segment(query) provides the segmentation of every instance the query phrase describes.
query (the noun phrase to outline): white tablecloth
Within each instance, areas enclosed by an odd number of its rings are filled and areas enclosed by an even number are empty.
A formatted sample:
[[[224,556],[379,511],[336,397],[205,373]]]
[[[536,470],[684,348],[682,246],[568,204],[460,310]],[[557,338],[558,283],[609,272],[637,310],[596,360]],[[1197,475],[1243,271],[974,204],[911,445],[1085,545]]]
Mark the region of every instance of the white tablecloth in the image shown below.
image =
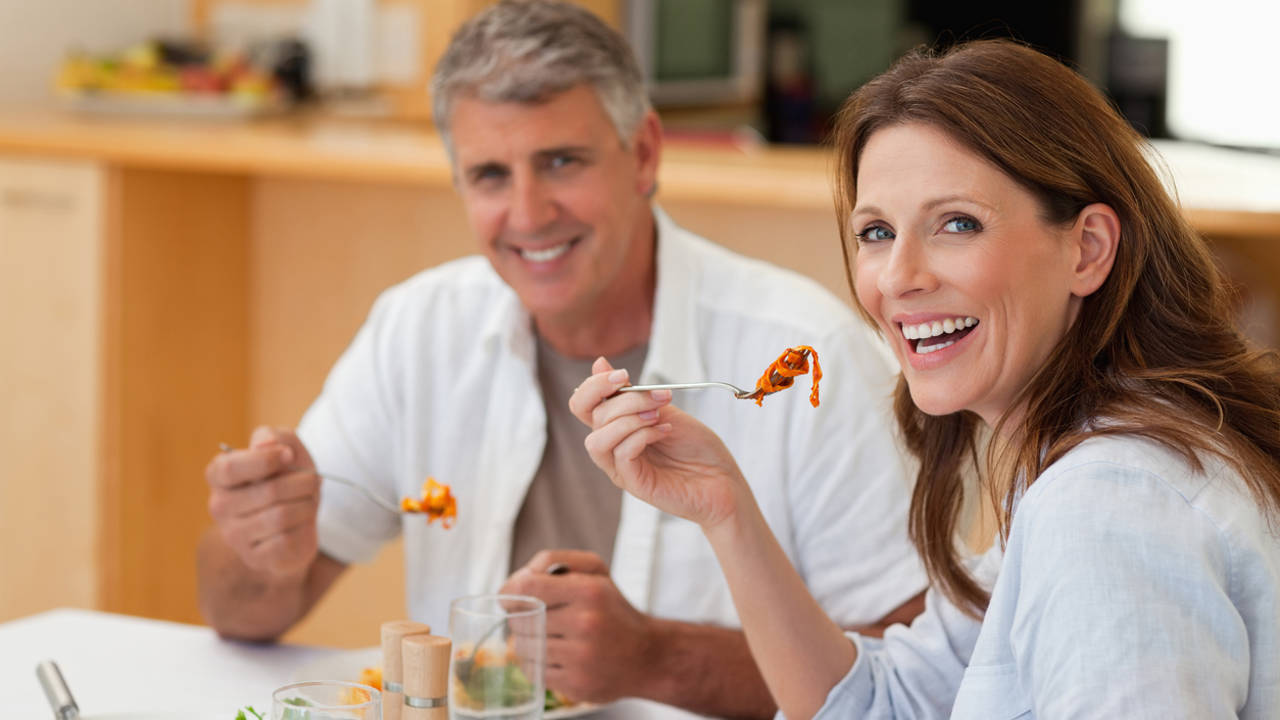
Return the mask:
[[[269,709],[272,690],[290,681],[296,668],[339,650],[291,645],[257,645],[220,640],[210,628],[84,610],[60,609],[0,624],[0,717],[39,720],[53,717],[35,674],[36,663],[48,658],[57,662],[83,714],[174,710],[178,708],[225,713],[226,720],[233,720],[237,708],[246,705]],[[699,717],[658,703],[627,699],[586,717],[592,720],[689,720]]]

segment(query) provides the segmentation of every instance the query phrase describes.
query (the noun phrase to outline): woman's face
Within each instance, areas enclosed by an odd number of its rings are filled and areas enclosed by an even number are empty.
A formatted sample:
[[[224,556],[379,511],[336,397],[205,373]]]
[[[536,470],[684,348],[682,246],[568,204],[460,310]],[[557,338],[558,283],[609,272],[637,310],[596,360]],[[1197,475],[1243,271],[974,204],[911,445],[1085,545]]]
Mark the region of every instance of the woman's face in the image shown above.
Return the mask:
[[[858,299],[880,326],[899,359],[915,405],[935,416],[969,409],[994,425],[1045,361],[1078,312],[1079,300],[1071,291],[1078,259],[1065,229],[1048,226],[1036,199],[1006,174],[932,126],[917,123],[891,126],[873,133],[861,156],[857,180],[857,203],[851,217],[852,231],[858,235],[855,282]]]

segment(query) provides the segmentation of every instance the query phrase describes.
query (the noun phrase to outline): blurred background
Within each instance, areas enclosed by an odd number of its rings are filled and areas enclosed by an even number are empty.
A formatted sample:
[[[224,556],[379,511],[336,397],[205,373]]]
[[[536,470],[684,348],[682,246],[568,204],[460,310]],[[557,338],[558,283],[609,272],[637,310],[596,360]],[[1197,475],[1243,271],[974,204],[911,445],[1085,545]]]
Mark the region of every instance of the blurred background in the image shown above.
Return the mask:
[[[0,0],[0,438],[0,622],[59,606],[83,607],[199,623],[195,603],[194,548],[208,522],[203,469],[221,441],[242,445],[258,423],[294,426],[380,290],[423,268],[473,251],[444,153],[430,126],[426,81],[453,28],[489,3],[469,0]],[[580,0],[626,34],[640,57],[668,133],[658,200],[680,223],[721,243],[808,273],[848,300],[832,210],[825,133],[843,98],[909,48],[983,37],[1017,36],[1076,68],[1109,95],[1134,126],[1154,140],[1154,161],[1233,280],[1241,326],[1260,347],[1280,347],[1280,104],[1271,34],[1280,21],[1280,4],[1264,0],[1049,0],[1044,2],[915,0]],[[354,647],[375,644],[378,622],[403,615],[402,553],[393,545],[370,567],[353,570],[289,639]]]

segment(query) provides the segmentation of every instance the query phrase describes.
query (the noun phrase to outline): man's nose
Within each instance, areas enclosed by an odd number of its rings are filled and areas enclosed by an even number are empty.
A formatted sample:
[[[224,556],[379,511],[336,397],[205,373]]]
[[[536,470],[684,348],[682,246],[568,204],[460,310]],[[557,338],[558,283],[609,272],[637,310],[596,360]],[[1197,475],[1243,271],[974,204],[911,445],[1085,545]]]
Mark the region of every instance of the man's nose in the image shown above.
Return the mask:
[[[933,270],[928,250],[919,240],[901,235],[894,239],[887,263],[883,267],[878,280],[880,292],[887,297],[900,297],[918,293],[929,292],[937,289],[939,282]]]
[[[554,222],[556,215],[555,203],[544,182],[535,176],[527,175],[523,176],[517,175],[512,185],[512,195],[508,215],[508,225],[511,230],[524,233],[534,233]]]

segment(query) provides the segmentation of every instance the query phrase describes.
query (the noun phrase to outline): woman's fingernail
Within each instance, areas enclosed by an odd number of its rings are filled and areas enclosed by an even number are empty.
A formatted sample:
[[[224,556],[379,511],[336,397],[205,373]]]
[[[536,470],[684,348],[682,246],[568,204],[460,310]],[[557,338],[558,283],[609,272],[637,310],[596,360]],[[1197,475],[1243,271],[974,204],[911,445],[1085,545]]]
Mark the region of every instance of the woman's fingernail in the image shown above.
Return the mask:
[[[628,377],[628,371],[625,369],[618,369],[611,372],[608,376],[608,380],[612,383],[618,383],[626,381]]]
[[[650,396],[652,400],[659,402],[665,402],[671,399],[672,395],[670,390],[655,390],[650,392]]]
[[[649,421],[657,419],[659,414],[657,410],[646,410],[648,411],[643,411],[637,414],[640,419],[644,420]]]
[[[668,433],[672,431],[673,427],[671,423],[665,423],[654,426],[658,431],[664,433]]]

